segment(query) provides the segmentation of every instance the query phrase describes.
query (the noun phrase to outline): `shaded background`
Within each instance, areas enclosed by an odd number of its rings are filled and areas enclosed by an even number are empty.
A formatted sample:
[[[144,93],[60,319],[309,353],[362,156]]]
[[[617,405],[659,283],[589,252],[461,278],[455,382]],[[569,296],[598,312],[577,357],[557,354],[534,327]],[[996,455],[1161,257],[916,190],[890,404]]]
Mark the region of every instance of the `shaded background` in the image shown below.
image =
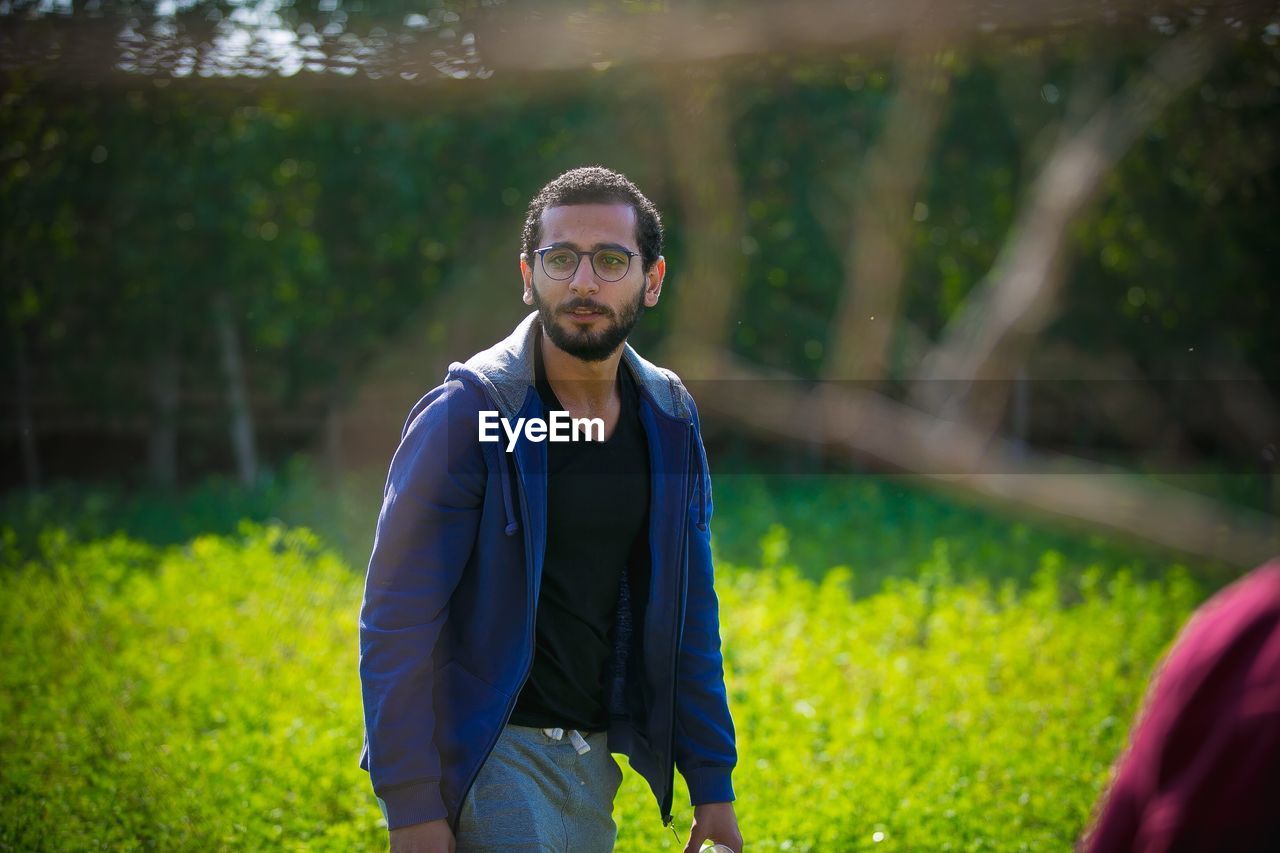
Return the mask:
[[[1276,205],[1277,23],[1266,4],[1048,4],[1025,9],[805,3],[787,8],[709,3],[564,7],[509,4],[171,3],[150,4],[6,4],[3,20],[4,375],[3,487],[12,491],[66,480],[171,488],[226,474],[252,486],[302,452],[330,473],[385,467],[408,406],[458,360],[502,335],[521,315],[515,259],[523,208],[538,187],[567,167],[600,162],[631,175],[665,212],[671,273],[664,308],[645,317],[634,343],[721,390],[707,395],[712,452],[722,472],[889,470],[917,473],[979,495],[1073,517],[1077,511],[983,485],[992,472],[1039,472],[1037,448],[1175,479],[1215,498],[1169,511],[1226,522],[1251,544],[1236,550],[1206,534],[1162,544],[1245,563],[1275,544],[1262,513],[1275,513],[1278,348],[1272,225]],[[790,427],[753,418],[758,381],[776,380],[810,400],[815,379],[844,396],[907,405],[823,431],[817,410],[792,411]],[[923,436],[901,426],[918,412]]]

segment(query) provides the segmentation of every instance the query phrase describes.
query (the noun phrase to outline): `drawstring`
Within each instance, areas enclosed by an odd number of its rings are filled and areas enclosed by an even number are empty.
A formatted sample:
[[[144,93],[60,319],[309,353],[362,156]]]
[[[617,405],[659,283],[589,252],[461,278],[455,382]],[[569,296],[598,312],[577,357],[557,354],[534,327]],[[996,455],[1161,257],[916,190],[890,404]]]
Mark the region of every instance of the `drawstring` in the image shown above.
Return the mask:
[[[578,730],[572,728],[569,732],[570,740],[578,754],[581,755],[591,750],[591,748]],[[555,728],[542,728],[543,733],[555,740],[561,740],[565,732],[562,728],[557,727]]]
[[[505,528],[506,535],[511,536],[518,530],[518,525],[515,519],[511,490],[508,461],[498,449],[501,485],[506,515],[507,524]]]

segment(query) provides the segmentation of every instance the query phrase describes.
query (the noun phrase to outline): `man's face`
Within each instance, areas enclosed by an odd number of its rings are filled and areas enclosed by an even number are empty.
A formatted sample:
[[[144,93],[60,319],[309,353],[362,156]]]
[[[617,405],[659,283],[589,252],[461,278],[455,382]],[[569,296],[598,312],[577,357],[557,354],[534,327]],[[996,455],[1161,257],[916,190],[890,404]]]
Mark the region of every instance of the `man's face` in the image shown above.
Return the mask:
[[[540,259],[536,255],[521,259],[526,302],[537,307],[542,325],[555,347],[585,362],[601,361],[613,354],[629,335],[643,309],[656,304],[666,263],[661,259],[645,274],[641,257],[632,257],[626,275],[618,281],[604,281],[595,274],[589,257],[583,255],[571,279],[557,280],[547,275]],[[569,205],[548,208],[542,213],[540,246],[556,246],[587,252],[603,248],[623,249],[637,253],[635,208],[622,203]]]

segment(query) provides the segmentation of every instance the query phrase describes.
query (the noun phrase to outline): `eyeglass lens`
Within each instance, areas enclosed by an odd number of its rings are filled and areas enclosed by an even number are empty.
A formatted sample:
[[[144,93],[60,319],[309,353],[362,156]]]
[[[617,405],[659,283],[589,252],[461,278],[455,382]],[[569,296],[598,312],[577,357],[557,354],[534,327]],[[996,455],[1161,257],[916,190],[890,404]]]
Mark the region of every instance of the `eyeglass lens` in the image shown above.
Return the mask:
[[[629,269],[630,257],[626,252],[610,249],[600,249],[593,253],[579,253],[571,249],[557,248],[544,252],[542,257],[544,270],[549,277],[559,280],[571,279],[576,272],[581,255],[589,255],[592,259],[592,267],[595,275],[604,281],[617,281],[624,277]]]

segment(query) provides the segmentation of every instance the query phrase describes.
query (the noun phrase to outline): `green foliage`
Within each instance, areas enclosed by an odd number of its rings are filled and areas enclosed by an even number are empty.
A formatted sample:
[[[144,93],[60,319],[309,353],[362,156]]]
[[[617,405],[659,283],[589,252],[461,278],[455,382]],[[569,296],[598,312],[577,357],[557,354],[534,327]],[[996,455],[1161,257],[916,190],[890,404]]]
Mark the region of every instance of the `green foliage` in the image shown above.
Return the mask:
[[[1047,558],[1030,590],[1020,594],[1013,585],[955,581],[943,554],[925,565],[920,579],[891,582],[878,594],[850,601],[850,572],[836,568],[819,584],[804,579],[793,569],[722,571],[720,589],[726,669],[742,762],[735,778],[743,833],[754,849],[1066,849],[1080,833],[1122,741],[1151,666],[1200,594],[1182,574],[1160,583],[1139,584],[1122,574],[1104,585],[1095,572],[1069,579]],[[629,834],[620,850],[647,850],[658,843]]]
[[[0,661],[0,750],[0,846],[28,849],[385,849],[386,835],[365,774],[358,766],[362,719],[356,649],[360,579],[306,530],[246,524],[232,537],[201,536],[179,547],[159,548],[120,536],[81,544],[55,529],[43,535],[32,558],[19,557],[11,530],[3,537],[0,611],[6,653]],[[718,581],[727,682],[738,735],[737,812],[753,849],[1064,849],[1079,835],[1121,743],[1151,667],[1203,592],[1180,571],[1159,582],[1074,569],[1046,554],[1028,586],[956,578],[946,548],[939,547],[912,579],[890,580],[874,595],[853,598],[851,572],[841,566],[814,583],[787,563],[775,531],[762,568],[721,565]],[[641,779],[628,768],[616,806],[620,852],[678,847]],[[682,779],[677,783],[676,826],[687,832],[691,813]]]
[[[183,441],[184,467],[209,471],[217,432],[217,402],[188,389],[219,389],[223,379],[208,308],[214,292],[225,291],[238,324],[256,402],[315,418],[316,402],[350,396],[376,354],[433,301],[444,308],[428,321],[434,335],[448,322],[450,293],[483,252],[515,260],[522,206],[543,182],[568,166],[600,161],[628,172],[652,193],[669,225],[670,288],[697,287],[684,266],[683,217],[668,167],[683,132],[651,74],[636,68],[521,81],[510,74],[407,94],[391,81],[368,80],[357,97],[274,80],[247,94],[184,80],[145,80],[115,89],[25,70],[5,72],[0,111],[0,200],[9,214],[0,240],[6,273],[5,328],[17,344],[0,350],[0,367],[20,356],[31,365],[38,398],[49,388],[88,419],[148,425],[157,417],[144,378],[154,365],[180,361],[184,402]],[[1178,100],[1128,153],[1077,226],[1069,283],[1047,341],[1130,364],[1148,378],[1211,376],[1240,361],[1273,385],[1278,365],[1272,330],[1280,324],[1270,249],[1276,196],[1277,39],[1255,29],[1241,32],[1201,86]],[[864,162],[898,89],[891,56],[848,54],[744,58],[724,69],[725,100],[742,203],[744,276],[735,299],[731,344],[746,359],[812,378],[830,349],[829,326],[842,292],[854,233],[850,214],[865,185]],[[1081,90],[1114,91],[1168,38],[1099,30],[991,38],[972,49],[947,51],[945,105],[913,214],[900,324],[892,342],[893,381],[901,380],[995,260],[1048,147]],[[657,310],[637,332],[642,348],[664,334],[668,314]],[[373,9],[351,10],[351,26],[378,19]],[[290,8],[280,13],[293,22],[312,13]]]
[[[1095,568],[1108,578],[1124,570],[1144,579],[1164,576],[1173,557],[1132,543],[1028,517],[1015,517],[926,488],[906,477],[859,475],[796,475],[780,476],[722,475],[715,477],[714,546],[719,557],[732,563],[749,564],[762,557],[766,568],[790,563],[811,580],[820,580],[833,564],[850,566],[855,594],[866,595],[878,591],[888,578],[912,578],[933,561],[939,547],[943,548],[957,580],[987,579],[994,583],[1029,584],[1044,553],[1059,553],[1068,565]],[[1231,568],[1195,560],[1188,565],[1196,578],[1211,585],[1233,575]]]
[[[325,541],[347,563],[363,572],[371,547],[386,474],[385,469],[346,474],[337,480],[328,480],[304,458],[294,457],[279,471],[264,477],[251,488],[226,478],[208,478],[197,485],[179,490],[128,489],[112,484],[93,486],[63,482],[32,493],[12,492],[0,496],[0,514],[13,535],[13,546],[22,556],[38,554],[40,538],[47,527],[56,527],[71,540],[81,542],[120,534],[156,545],[179,545],[201,534],[234,534],[243,520],[307,527],[324,533]]]
[[[902,476],[718,474],[714,476],[713,546],[718,558],[737,564],[795,565],[804,576],[819,581],[833,564],[851,566],[855,594],[866,595],[878,591],[888,577],[912,577],[933,558],[938,541],[944,541],[956,579],[1029,582],[1043,552],[1059,552],[1070,566],[1095,566],[1109,576],[1124,569],[1144,578],[1163,576],[1172,555],[1028,517],[1016,518],[926,488]],[[0,515],[12,529],[15,549],[24,556],[38,553],[40,537],[47,526],[60,528],[73,541],[86,541],[121,534],[157,545],[177,545],[203,533],[234,534],[242,518],[261,523],[277,522],[323,531],[325,542],[360,575],[367,564],[385,479],[385,469],[371,469],[328,480],[308,461],[297,457],[276,474],[249,488],[219,477],[173,492],[62,484],[33,493],[13,492],[0,496]],[[1198,580],[1213,585],[1234,573],[1221,565],[1192,560],[1187,566]],[[1219,482],[1209,491],[1222,495],[1227,487]]]
[[[1271,238],[1265,222],[1248,213],[1253,202],[1275,191],[1279,145],[1274,131],[1277,114],[1277,39],[1241,40],[1232,61],[1220,63],[1200,86],[1171,106],[1159,123],[1140,139],[1108,186],[1097,212],[1079,225],[1080,264],[1076,279],[1082,286],[1071,289],[1055,334],[1087,346],[1164,356],[1149,366],[1160,378],[1194,375],[1197,365],[1224,352],[1245,356],[1262,376],[1274,380],[1280,370],[1280,353],[1270,332],[1280,318],[1280,302],[1274,299],[1275,271],[1266,254],[1252,251]],[[1188,286],[1193,282],[1217,282],[1229,296],[1208,287]],[[1253,65],[1269,69],[1262,75],[1246,70]]]
[[[245,526],[237,538],[199,537],[183,548],[157,549],[121,537],[65,548],[65,538],[50,535],[41,558],[4,572],[3,619],[7,647],[3,669],[4,753],[3,844],[24,849],[154,849],[371,848],[386,841],[375,824],[380,816],[357,764],[362,716],[357,675],[356,624],[361,590],[347,569],[306,530]]]

